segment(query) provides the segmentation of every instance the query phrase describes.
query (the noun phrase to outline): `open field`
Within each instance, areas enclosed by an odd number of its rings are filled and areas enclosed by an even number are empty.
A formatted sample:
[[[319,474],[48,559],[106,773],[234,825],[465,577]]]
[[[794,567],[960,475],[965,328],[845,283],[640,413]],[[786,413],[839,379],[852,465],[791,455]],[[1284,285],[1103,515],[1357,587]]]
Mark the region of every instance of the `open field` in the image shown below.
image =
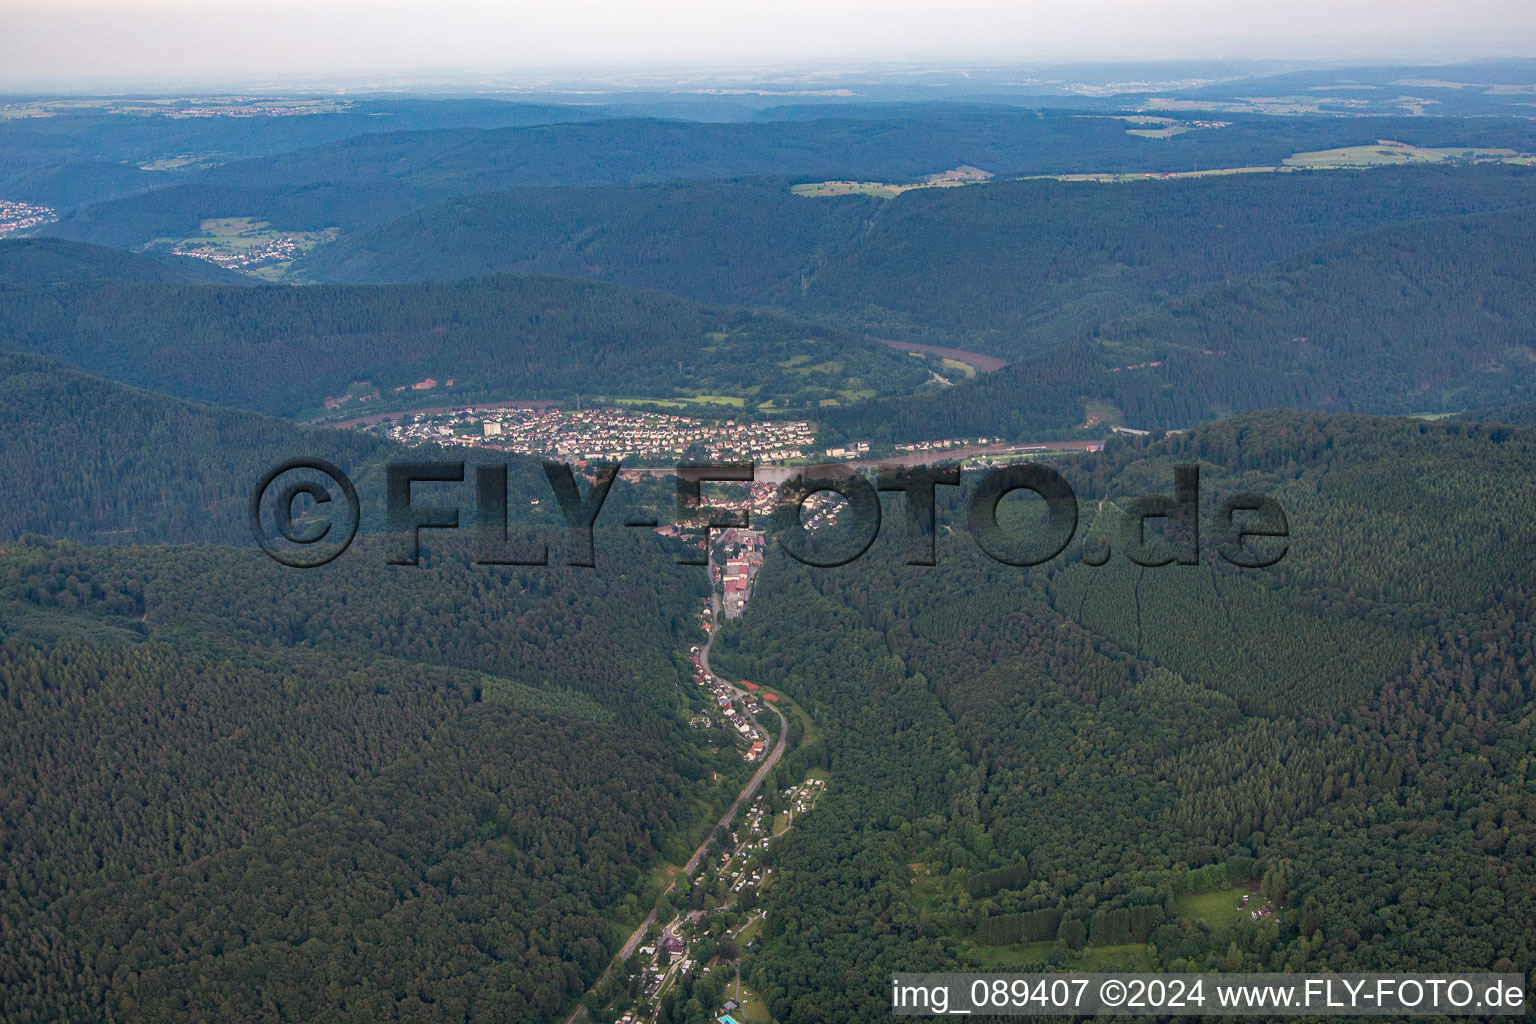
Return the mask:
[[[956,370],[962,373],[968,378],[974,378],[977,373],[977,369],[973,364],[947,357],[943,357],[941,361],[942,365],[947,369]]]
[[[733,1014],[743,1024],[772,1024],[773,1017],[759,996],[744,983],[740,988],[739,1002],[741,1007]],[[735,985],[728,987],[728,991],[734,991]]]
[[[1245,166],[1243,167],[1217,168],[1201,170],[1157,172],[1100,173],[1094,172],[1054,175],[1042,175],[1030,176],[1032,180],[1046,179],[1067,182],[1121,183],[1151,180],[1171,180],[1255,173],[1273,173],[1301,169],[1287,166]]]
[[[1381,140],[1373,144],[1294,154],[1285,161],[1286,166],[1314,168],[1349,168],[1428,163],[1441,163],[1456,160],[1475,162],[1504,161],[1529,162],[1533,157],[1511,149],[1423,148],[1389,140]]]
[[[911,343],[894,339],[880,338],[869,339],[883,345],[903,351],[937,357],[947,366],[952,362],[966,364],[982,374],[992,372],[1007,365],[1007,360],[994,356],[959,349]]]
[[[1179,916],[1204,921],[1217,931],[1232,927],[1247,915],[1248,911],[1242,904],[1242,896],[1252,894],[1243,886],[1204,892],[1183,894],[1175,898],[1175,906]]]
[[[660,398],[608,398],[596,397],[593,401],[611,401],[619,405],[651,405],[669,408],[687,408],[694,405],[717,405],[743,409],[746,400],[741,396],[718,395],[697,395],[684,397]]]
[[[986,946],[967,941],[961,941],[961,948],[979,961],[982,970],[1000,970],[1031,967],[1044,963],[1054,943],[1050,941],[1028,942],[1005,946]]]
[[[797,195],[812,197],[827,197],[847,195],[869,195],[884,198],[890,198],[910,190],[940,187],[951,187],[963,185],[970,182],[946,180],[905,184],[898,184],[878,182],[832,181],[795,185],[790,190]]]
[[[213,166],[216,162],[203,156],[193,154],[158,158],[139,165],[141,170],[154,171],[189,170]]]
[[[921,182],[901,184],[880,182],[839,180],[793,185],[790,191],[797,195],[813,197],[826,197],[859,194],[890,198],[910,190],[940,187],[953,187],[981,182],[993,178],[992,173],[969,165],[963,165],[949,171],[929,175]]]

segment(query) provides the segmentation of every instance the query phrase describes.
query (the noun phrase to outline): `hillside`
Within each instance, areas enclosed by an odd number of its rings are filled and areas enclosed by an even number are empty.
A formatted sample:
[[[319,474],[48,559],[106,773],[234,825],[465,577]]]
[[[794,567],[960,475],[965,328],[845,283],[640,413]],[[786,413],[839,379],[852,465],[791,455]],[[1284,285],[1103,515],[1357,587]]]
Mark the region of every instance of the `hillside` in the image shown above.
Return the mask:
[[[305,427],[244,412],[199,406],[102,380],[36,356],[0,353],[0,477],[7,481],[9,496],[0,511],[0,537],[11,539],[28,533],[100,543],[250,543],[244,508],[252,488],[270,465],[301,456],[321,456],[365,478],[364,466],[381,463],[394,449],[382,440],[361,434]]]
[[[198,180],[230,184],[293,184],[345,180],[357,183],[392,181],[445,196],[532,184],[589,184],[790,174],[802,177],[911,180],[967,163],[1001,175],[1101,171],[1131,165],[1145,171],[1186,170],[1197,161],[1204,167],[1274,165],[1293,153],[1350,144],[1351,140],[1400,137],[1409,143],[1455,145],[1503,133],[1518,141],[1536,138],[1530,127],[1511,120],[1428,125],[1405,118],[1362,118],[1348,123],[1324,118],[1240,118],[1221,130],[1151,140],[1128,136],[1123,121],[1062,111],[935,105],[904,118],[844,118],[835,113],[810,121],[727,124],[639,119],[487,130],[380,133],[271,157],[233,163],[204,172]]]
[[[82,103],[60,98],[38,98],[22,105],[28,115],[0,120],[0,197],[42,204],[62,210],[174,185],[198,171],[223,162],[266,156],[381,131],[488,128],[601,118],[605,110],[592,106],[547,105],[482,99],[386,97],[311,100],[289,106],[281,100],[258,102],[257,108],[271,110],[275,116],[251,116],[251,106],[237,98],[178,97],[162,99],[122,97]]]
[[[734,783],[741,758],[719,756],[672,710],[680,682],[671,654],[690,636],[697,589],[657,546],[628,534],[626,563],[649,581],[644,590],[589,573],[459,566],[401,570],[364,543],[340,570],[294,578],[252,552],[213,548],[83,548],[9,544],[0,556],[0,718],[11,741],[0,759],[8,884],[0,898],[0,1016],[17,1022],[80,1014],[129,1021],[262,1020],[275,1000],[310,1020],[439,1021],[478,1019],[544,1024],[559,1019],[597,975],[654,895],[649,873],[665,860],[680,862],[719,812],[711,771]],[[450,608],[438,598],[450,590],[479,596]]]
[[[1000,107],[916,104],[900,114],[826,111],[808,120],[720,123],[613,117],[599,121],[492,128],[447,127],[406,131],[388,130],[386,120],[364,134],[178,174],[147,195],[83,206],[44,230],[71,239],[136,248],[166,237],[179,237],[204,218],[253,217],[292,231],[350,230],[387,221],[415,208],[454,197],[531,185],[574,186],[787,175],[806,182],[833,179],[912,181],[968,164],[1002,177],[1039,174],[1189,171],[1196,168],[1274,167],[1295,153],[1323,150],[1386,138],[1424,146],[1506,146],[1522,152],[1536,151],[1536,132],[1522,119],[1308,118],[1226,117],[1224,127],[1153,138],[1129,135],[1127,123],[1116,116]]]
[[[126,253],[122,250],[45,237],[0,240],[0,286],[48,285],[107,279],[148,283],[178,282],[235,285],[249,283],[249,279],[202,260],[181,257]]]
[[[819,268],[856,246],[883,203],[867,195],[811,200],[790,193],[790,178],[668,184],[570,187],[534,187],[456,197],[412,212],[383,225],[351,233],[295,262],[295,278],[330,282],[443,281],[496,272],[569,275],[662,290],[703,302],[797,306],[803,289],[814,284]]]
[[[670,401],[686,406],[804,410],[881,395],[912,393],[929,381],[928,362],[857,338],[772,317],[714,310],[670,295],[565,279],[501,277],[447,284],[233,288],[98,281],[34,288],[0,288],[0,346],[39,353],[103,376],[187,399],[283,415],[318,415],[326,397],[372,393],[378,410],[498,398],[550,399],[581,395]]]
[[[1099,323],[1158,304],[1207,284],[1250,275],[1287,256],[1385,224],[1528,205],[1535,172],[1518,166],[1385,168],[1366,174],[1325,172],[1112,184],[1048,181],[1004,181],[960,188],[917,190],[885,200],[857,195],[818,199],[791,195],[785,180],[524,189],[455,198],[316,248],[293,267],[299,278],[330,281],[450,280],[488,272],[555,273],[665,290],[699,301],[769,305],[878,334],[976,349],[1015,358],[1043,350]]]
[[[728,627],[714,658],[730,672],[777,680],[826,730],[829,814],[813,816],[776,863],[782,873],[749,978],[778,1020],[851,1019],[884,1011],[893,970],[1345,970],[1522,969],[1531,961],[1536,885],[1527,754],[1535,698],[1527,669],[1535,641],[1526,555],[1536,546],[1536,434],[1504,428],[1274,412],[1230,419],[1163,442],[1117,442],[1101,455],[1057,463],[1079,494],[1082,537],[1102,533],[1114,549],[1103,567],[1085,565],[1081,543],[1041,569],[1011,569],[977,553],[958,500],[940,504],[938,568],[904,567],[901,531],[887,531],[867,554],[839,570],[811,570],[775,553],[751,615]],[[1126,559],[1120,513],[1137,496],[1170,493],[1173,463],[1201,465],[1202,564],[1141,569]],[[1290,521],[1289,552],[1272,570],[1236,570],[1217,557],[1219,501],[1237,490],[1274,498]]]
[[[900,437],[945,436],[995,432],[1019,434],[1074,427],[1092,416],[1138,428],[1176,428],[1255,409],[1290,407],[1374,413],[1441,413],[1528,400],[1533,393],[1529,339],[1536,328],[1536,294],[1527,278],[1523,253],[1536,239],[1536,208],[1393,225],[1289,259],[1273,270],[1098,327],[1090,335],[946,392],[942,399],[897,399],[866,410],[835,411],[825,419],[835,429],[851,434]]]

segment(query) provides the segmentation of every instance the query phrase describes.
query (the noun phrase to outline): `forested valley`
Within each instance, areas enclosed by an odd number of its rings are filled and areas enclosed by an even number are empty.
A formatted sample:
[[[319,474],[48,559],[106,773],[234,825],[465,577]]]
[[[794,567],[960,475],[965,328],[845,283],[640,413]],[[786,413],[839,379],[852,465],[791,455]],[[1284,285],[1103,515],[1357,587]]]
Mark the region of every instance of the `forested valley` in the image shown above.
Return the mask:
[[[1517,65],[1411,87],[1478,117],[1398,116],[1387,87],[1425,68],[1197,75],[1157,96],[1064,91],[960,102],[966,81],[847,90],[641,92],[625,101],[383,97],[7,99],[0,113],[0,211],[17,223],[0,254],[0,1005],[3,1021],[606,1022],[649,999],[644,1024],[710,1024],[735,995],[738,1024],[836,1024],[888,1013],[892,971],[1498,971],[1536,970],[1536,322],[1533,130]],[[514,401],[656,424],[663,411],[715,430],[808,420],[803,455],[772,457],[775,481],[804,461],[923,457],[918,444],[1067,441],[1092,451],[987,451],[937,494],[936,566],[910,565],[904,494],[882,494],[883,525],[869,550],[837,567],[811,568],[788,554],[792,512],[706,482],[700,496],[749,504],[762,538],[715,540],[711,578],[677,522],[686,494],[669,475],[637,470],[612,485],[583,565],[584,534],[536,447],[500,447],[484,407]],[[329,461],[357,485],[360,532],[335,561],[301,570],[267,557],[282,527],[250,519],[250,492],[266,471],[291,459]],[[1058,470],[1076,492],[1076,537],[1058,556],[1024,569],[983,553],[969,513],[991,461]],[[404,492],[437,529],[388,520],[388,467],[431,460],[465,465]],[[1001,542],[1028,551],[1042,539],[1040,501],[1021,491],[998,502]],[[675,913],[698,970],[637,958]],[[716,685],[763,701],[762,731],[730,732]],[[566,447],[578,500],[594,495],[604,455]],[[758,832],[721,817],[762,767]],[[1256,114],[1249,89],[1308,91],[1300,112]],[[846,543],[858,524],[823,508],[814,544]],[[1294,154],[1348,147],[1365,163],[1285,165]],[[1174,503],[1176,467],[1198,467],[1199,509]],[[288,489],[296,527],[322,519],[315,493]],[[416,435],[355,428],[411,412]],[[815,776],[814,814],[793,794]]]

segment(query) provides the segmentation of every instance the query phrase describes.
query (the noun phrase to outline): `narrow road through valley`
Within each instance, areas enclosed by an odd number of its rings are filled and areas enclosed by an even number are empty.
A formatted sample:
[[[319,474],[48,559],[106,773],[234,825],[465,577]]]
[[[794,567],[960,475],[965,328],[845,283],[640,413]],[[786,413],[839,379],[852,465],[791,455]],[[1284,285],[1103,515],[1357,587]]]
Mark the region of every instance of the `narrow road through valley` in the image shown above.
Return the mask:
[[[742,806],[749,801],[781,758],[786,748],[788,736],[788,724],[783,712],[765,700],[764,705],[773,711],[779,720],[780,727],[777,741],[772,750],[717,823],[717,829],[727,829]],[[614,964],[626,960],[640,944],[649,928],[657,921],[654,907],[622,946],[615,960],[610,963],[593,987],[598,987],[614,969]],[[715,830],[712,829],[684,866],[685,877],[692,877],[702,862]],[[708,658],[716,630],[711,628],[709,638],[700,651],[700,663],[707,675],[714,676]],[[588,1016],[585,1006],[579,1004],[565,1020],[564,1024],[574,1024]],[[748,697],[748,691],[727,683],[737,697]],[[664,892],[671,892],[676,883],[672,882]],[[718,601],[712,612],[718,617]]]

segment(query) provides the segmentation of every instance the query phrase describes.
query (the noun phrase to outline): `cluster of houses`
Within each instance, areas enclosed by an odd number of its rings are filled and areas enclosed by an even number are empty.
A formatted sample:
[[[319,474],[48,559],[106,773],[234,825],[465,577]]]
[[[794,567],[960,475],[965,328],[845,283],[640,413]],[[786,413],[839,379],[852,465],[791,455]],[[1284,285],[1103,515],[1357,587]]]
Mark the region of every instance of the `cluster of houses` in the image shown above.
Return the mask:
[[[57,217],[53,208],[16,201],[0,200],[0,235],[27,229],[56,221]]]
[[[295,259],[309,248],[312,243],[300,238],[284,236],[268,240],[260,244],[247,247],[215,245],[179,247],[172,250],[174,254],[204,260],[228,269],[244,269],[268,263]]]
[[[654,1020],[659,999],[675,979],[696,970],[706,975],[718,964],[692,959],[690,944],[695,929],[705,910],[682,911],[663,926],[655,941],[637,949],[643,959],[640,1002],[614,1019],[614,1024],[642,1024]],[[763,864],[762,855],[774,839],[774,812],[760,792],[754,799],[737,829],[731,831],[716,863],[717,877],[729,887],[721,907],[728,907],[742,897],[770,881],[774,869]],[[825,778],[812,778],[782,791],[792,821],[794,816],[814,809],[821,794],[825,792]],[[726,933],[741,943],[743,949],[752,949],[755,939],[746,934],[768,919],[768,910],[758,910]],[[735,1014],[741,1010],[737,998],[726,997],[716,1012],[716,1020],[724,1024],[741,1024]],[[748,696],[747,702],[755,705],[755,697]]]
[[[301,104],[295,105],[283,105],[263,103],[246,103],[234,105],[193,106],[174,108],[164,111],[165,115],[174,118],[203,118],[226,117],[240,118],[304,116],[331,112],[335,109],[334,105]]]
[[[764,708],[753,691],[761,690],[756,684],[743,682],[741,686],[749,692],[739,698],[730,684],[707,672],[701,664],[700,647],[694,646],[690,655],[695,683],[709,688],[725,729],[731,732],[745,748],[743,758],[751,763],[764,757],[766,735],[751,717]]]
[[[613,461],[700,459],[771,462],[805,458],[815,434],[808,421],[739,422],[733,419],[712,422],[671,414],[634,412],[613,408],[567,410],[538,408],[463,409],[436,416],[416,416],[389,432],[399,440],[448,440],[564,460]]]

